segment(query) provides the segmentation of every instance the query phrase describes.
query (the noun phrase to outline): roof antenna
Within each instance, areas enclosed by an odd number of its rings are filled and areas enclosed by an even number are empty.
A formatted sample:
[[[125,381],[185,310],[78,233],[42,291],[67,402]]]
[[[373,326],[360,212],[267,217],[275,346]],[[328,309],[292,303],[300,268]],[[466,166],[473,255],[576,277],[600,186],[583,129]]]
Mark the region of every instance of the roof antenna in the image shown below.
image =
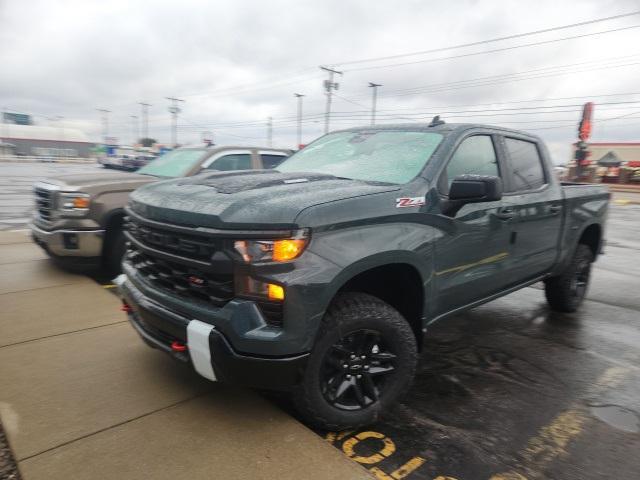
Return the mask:
[[[434,116],[431,122],[428,126],[431,127],[433,127],[446,124],[445,123],[445,121],[440,119],[440,117],[441,116],[438,115]]]

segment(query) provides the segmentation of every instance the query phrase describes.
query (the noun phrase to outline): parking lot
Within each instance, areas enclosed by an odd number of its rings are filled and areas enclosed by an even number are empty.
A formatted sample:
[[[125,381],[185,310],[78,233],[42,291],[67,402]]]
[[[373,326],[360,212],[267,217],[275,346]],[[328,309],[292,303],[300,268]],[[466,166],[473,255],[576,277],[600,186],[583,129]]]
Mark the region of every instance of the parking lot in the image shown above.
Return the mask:
[[[640,305],[638,270],[640,248],[640,199],[629,193],[613,199],[609,212],[606,253],[595,265],[588,299],[578,313],[567,315],[550,312],[538,284],[438,324],[429,331],[415,382],[406,398],[383,420],[364,429],[348,432],[314,432],[379,479],[497,480],[638,478],[640,474]],[[13,240],[2,245],[0,351],[0,416],[25,478],[112,478],[141,471],[140,461],[160,476],[179,475],[196,479],[212,473],[207,462],[225,462],[225,475],[233,471],[233,461],[264,467],[247,471],[256,478],[358,477],[362,472],[330,449],[295,420],[286,398],[270,394],[262,395],[208,383],[141,345],[118,311],[110,283],[59,272],[19,233],[4,233]],[[24,230],[31,207],[30,186],[35,180],[56,173],[99,171],[95,165],[23,164],[0,164],[0,230]],[[227,442],[220,452],[201,444]],[[199,441],[198,465],[188,462]],[[170,459],[164,458],[163,448],[175,448]],[[111,468],[104,452],[118,459]],[[289,469],[277,467],[276,462],[288,462]],[[51,315],[58,323],[42,320]]]

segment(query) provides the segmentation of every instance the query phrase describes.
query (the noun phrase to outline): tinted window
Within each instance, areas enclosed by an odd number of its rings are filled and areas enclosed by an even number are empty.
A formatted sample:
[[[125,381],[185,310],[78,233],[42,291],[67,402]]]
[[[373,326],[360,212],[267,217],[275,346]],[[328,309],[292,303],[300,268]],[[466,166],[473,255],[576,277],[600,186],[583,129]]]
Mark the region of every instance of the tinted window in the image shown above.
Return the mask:
[[[139,173],[163,177],[178,177],[186,175],[200,160],[202,156],[206,153],[206,149],[178,149],[167,153],[159,157],[149,164],[138,171]]]
[[[280,164],[287,157],[282,155],[268,154],[261,154],[262,162],[264,169],[270,169],[274,168]]]
[[[208,169],[224,171],[251,169],[251,155],[247,153],[248,154],[231,154],[223,156],[215,160],[212,164],[207,167]]]
[[[315,172],[353,179],[399,184],[407,183],[417,176],[430,159],[443,137],[437,133],[420,131],[386,130],[362,130],[358,131],[330,133],[322,137],[291,156],[278,166],[280,172]]]
[[[520,191],[536,189],[545,184],[544,171],[537,147],[534,143],[510,138],[505,138],[505,146],[511,162],[514,191]]]
[[[459,145],[444,172],[444,176],[441,180],[440,187],[443,193],[448,193],[450,185],[457,175],[469,174],[499,176],[497,159],[491,137],[486,135],[479,135],[467,138]]]

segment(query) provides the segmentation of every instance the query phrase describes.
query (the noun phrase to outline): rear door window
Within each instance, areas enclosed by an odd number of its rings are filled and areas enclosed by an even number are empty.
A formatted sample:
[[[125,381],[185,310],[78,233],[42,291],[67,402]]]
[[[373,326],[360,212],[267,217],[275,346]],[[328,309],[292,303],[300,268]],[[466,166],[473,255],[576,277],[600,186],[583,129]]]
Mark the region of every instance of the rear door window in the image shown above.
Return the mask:
[[[511,191],[521,191],[534,190],[539,188],[546,184],[545,176],[542,161],[536,144],[532,142],[513,138],[505,138],[505,148],[511,164],[511,174],[512,186]]]
[[[288,157],[284,155],[274,154],[261,154],[262,163],[263,169],[272,169],[278,166],[281,162]]]
[[[206,169],[224,171],[239,170],[252,169],[251,160],[251,156],[250,152],[245,154],[231,154],[225,155],[217,159]]]

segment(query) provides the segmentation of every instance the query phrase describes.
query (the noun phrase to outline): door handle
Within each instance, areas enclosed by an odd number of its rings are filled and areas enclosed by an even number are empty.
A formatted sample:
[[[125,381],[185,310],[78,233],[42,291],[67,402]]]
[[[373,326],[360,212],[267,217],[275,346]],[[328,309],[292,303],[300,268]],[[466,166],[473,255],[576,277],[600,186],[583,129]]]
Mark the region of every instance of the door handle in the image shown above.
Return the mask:
[[[508,220],[514,217],[515,215],[515,209],[512,207],[501,207],[503,208],[499,208],[495,215],[500,219],[503,220]]]
[[[560,212],[562,208],[562,206],[560,205],[551,205],[549,208],[550,213],[552,214],[556,214]]]

